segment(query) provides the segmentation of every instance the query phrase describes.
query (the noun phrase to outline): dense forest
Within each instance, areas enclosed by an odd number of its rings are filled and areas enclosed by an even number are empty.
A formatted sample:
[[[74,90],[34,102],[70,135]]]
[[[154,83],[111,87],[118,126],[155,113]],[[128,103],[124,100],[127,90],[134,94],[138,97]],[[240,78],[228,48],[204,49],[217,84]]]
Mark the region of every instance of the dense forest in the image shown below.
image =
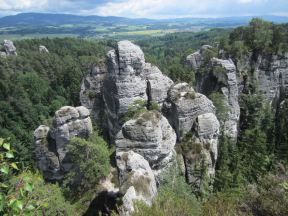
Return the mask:
[[[74,139],[70,150],[73,158],[85,173],[80,184],[76,185],[72,178],[80,170],[73,170],[60,185],[45,181],[35,165],[33,131],[41,124],[51,125],[54,112],[64,105],[80,106],[79,94],[82,80],[93,65],[103,62],[107,51],[114,47],[116,42],[101,40],[97,41],[67,38],[63,39],[47,39],[20,40],[15,43],[19,55],[0,59],[0,138],[0,180],[0,214],[7,215],[84,215],[94,215],[87,210],[99,189],[97,185],[101,178],[108,175],[113,162],[114,147],[109,145],[101,136],[101,128],[91,137],[86,140],[78,138]],[[181,176],[172,168],[163,175],[163,183],[159,188],[157,197],[151,207],[138,203],[135,215],[172,215],[250,215],[261,216],[267,215],[280,216],[288,215],[288,130],[287,126],[288,104],[288,94],[283,90],[280,103],[272,106],[265,101],[261,92],[257,91],[257,83],[251,79],[249,85],[245,85],[239,98],[241,111],[240,124],[240,134],[236,143],[225,135],[221,136],[219,147],[219,157],[216,167],[216,176],[213,182],[208,181],[198,190],[185,182],[185,176]],[[197,33],[185,32],[136,41],[143,50],[148,61],[156,65],[175,82],[184,81],[194,86],[198,71],[194,71],[185,65],[185,59],[202,45],[209,44],[214,47],[207,55],[207,59],[213,57],[232,58],[237,67],[248,54],[256,61],[259,56],[285,55],[288,51],[288,24],[278,25],[258,19],[253,19],[249,26],[232,29],[218,29]],[[208,95],[216,107],[218,119],[225,118],[226,110],[218,94]],[[89,149],[93,163],[88,163],[79,152]],[[49,49],[49,53],[39,53],[38,46],[43,44]],[[176,145],[178,149],[185,151],[185,139]],[[253,77],[253,67],[246,76]]]

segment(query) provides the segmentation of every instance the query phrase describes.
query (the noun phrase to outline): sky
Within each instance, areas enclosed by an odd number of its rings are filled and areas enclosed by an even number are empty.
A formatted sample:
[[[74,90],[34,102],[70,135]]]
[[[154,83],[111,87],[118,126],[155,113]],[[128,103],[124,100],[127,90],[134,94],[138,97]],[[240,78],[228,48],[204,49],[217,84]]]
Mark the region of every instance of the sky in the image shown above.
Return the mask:
[[[0,16],[13,15],[18,13],[29,12],[60,13],[83,15],[119,16],[134,18],[161,18],[196,17],[218,17],[241,16],[250,16],[273,15],[288,16],[288,0],[0,0]]]

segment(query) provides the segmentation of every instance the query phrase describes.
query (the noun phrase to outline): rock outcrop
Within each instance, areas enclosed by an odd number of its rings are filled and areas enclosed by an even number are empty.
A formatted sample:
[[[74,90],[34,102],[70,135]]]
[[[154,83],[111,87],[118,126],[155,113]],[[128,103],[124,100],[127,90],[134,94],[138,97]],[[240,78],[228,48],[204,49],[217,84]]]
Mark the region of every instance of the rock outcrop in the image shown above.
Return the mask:
[[[186,61],[186,65],[194,70],[198,70],[203,64],[205,59],[205,51],[213,48],[209,45],[203,45],[200,50],[199,50],[188,56],[187,55]]]
[[[37,128],[34,133],[36,148],[36,156],[37,162],[39,169],[43,171],[46,179],[53,180],[58,180],[62,178],[64,173],[68,171],[71,167],[72,163],[67,155],[68,151],[67,146],[72,138],[76,136],[84,138],[89,136],[92,132],[92,125],[89,110],[84,107],[71,107],[67,106],[60,109],[61,110],[56,111],[54,119],[52,128],[42,125]]]
[[[97,123],[101,125],[103,120],[104,107],[103,94],[103,84],[105,77],[108,73],[107,69],[105,65],[101,66],[93,65],[91,68],[90,72],[85,78],[82,83],[80,94],[80,98],[81,104],[90,110],[90,111]]]
[[[117,165],[119,172],[120,191],[124,194],[123,198],[122,215],[128,215],[134,211],[133,202],[137,200],[142,201],[148,205],[151,205],[153,199],[157,193],[157,190],[155,178],[153,172],[150,167],[148,161],[146,160],[140,155],[132,151],[126,152],[118,152],[116,156]]]
[[[131,150],[143,156],[149,163],[151,167],[156,175],[164,169],[168,167],[173,162],[175,158],[175,154],[174,147],[176,143],[176,135],[173,129],[170,125],[168,121],[162,114],[157,111],[146,111],[138,116],[137,118],[130,120],[123,125],[121,130],[117,135],[115,140],[116,146],[116,151],[122,152],[126,152]]]
[[[173,83],[167,76],[164,76],[158,68],[150,64],[145,62],[144,54],[140,48],[128,41],[119,42],[116,50],[112,50],[107,54],[108,70],[108,74],[104,82],[103,91],[103,96],[105,103],[105,109],[107,117],[107,123],[112,140],[121,128],[120,118],[127,112],[129,106],[138,99],[147,100],[147,83],[150,82],[151,90],[149,97],[154,101],[161,105],[165,99],[167,94],[167,91]]]
[[[199,188],[205,179],[205,178],[211,180],[215,175],[215,167],[218,156],[218,138],[220,135],[220,124],[216,116],[212,113],[206,113],[198,116],[193,127],[192,131],[192,135],[190,139],[184,141],[186,146],[186,152],[184,152],[184,159],[186,170],[186,175],[188,183],[192,184]]]
[[[167,99],[163,106],[163,112],[176,132],[179,141],[189,132],[191,132],[192,127],[194,124],[197,117],[202,114],[209,113],[215,113],[215,108],[213,104],[205,95],[195,92],[193,88],[188,85],[190,84],[184,83],[178,83],[180,84],[173,85],[169,91]]]
[[[39,48],[39,52],[42,53],[49,53],[49,51],[44,45],[40,45]]]
[[[288,52],[284,55],[277,55],[263,56],[259,55],[256,61],[254,63],[250,58],[250,64],[242,65],[242,70],[253,70],[253,75],[252,80],[249,81],[258,86],[260,91],[264,96],[267,101],[277,103],[280,97],[281,91],[286,91],[288,88]]]
[[[15,47],[13,42],[10,40],[4,40],[3,46],[5,51],[4,52],[0,52],[0,56],[4,56],[2,57],[9,56],[17,56],[16,47]]]
[[[219,89],[215,89],[222,93],[224,95],[225,99],[226,106],[228,107],[228,115],[227,119],[225,119],[223,124],[224,128],[224,133],[230,137],[236,140],[238,135],[238,127],[240,115],[239,96],[236,68],[232,60],[223,60],[215,58],[211,58],[212,71],[213,75],[216,79],[218,84]]]
[[[215,114],[215,108],[213,104],[205,95],[195,92],[193,88],[186,83],[178,83],[170,88],[167,99],[163,106],[163,112],[177,133],[178,139],[181,143],[183,152],[187,181],[191,184],[193,184],[197,187],[200,187],[205,175],[210,179],[214,177],[215,171],[215,167],[218,155],[218,141],[220,124]]]

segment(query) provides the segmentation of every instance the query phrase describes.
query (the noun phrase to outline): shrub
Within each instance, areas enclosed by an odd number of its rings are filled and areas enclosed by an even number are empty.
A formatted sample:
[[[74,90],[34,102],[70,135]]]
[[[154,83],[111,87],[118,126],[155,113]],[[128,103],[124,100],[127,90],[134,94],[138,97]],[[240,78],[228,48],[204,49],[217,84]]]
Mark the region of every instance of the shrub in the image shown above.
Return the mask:
[[[136,210],[133,216],[147,216],[145,215],[154,216],[194,216],[201,215],[201,206],[193,194],[191,189],[189,185],[185,183],[185,178],[179,175],[176,167],[173,167],[161,176],[161,184],[158,190],[158,194],[153,203],[151,207],[148,206],[143,203],[136,202]]]
[[[73,163],[73,167],[71,171],[66,175],[65,182],[66,185],[70,186],[70,191],[79,195],[86,191],[90,189],[94,189],[97,185],[100,179],[108,175],[110,171],[110,153],[107,145],[105,141],[95,132],[87,141],[83,139],[79,138],[74,138],[70,143],[68,147],[70,156]]]

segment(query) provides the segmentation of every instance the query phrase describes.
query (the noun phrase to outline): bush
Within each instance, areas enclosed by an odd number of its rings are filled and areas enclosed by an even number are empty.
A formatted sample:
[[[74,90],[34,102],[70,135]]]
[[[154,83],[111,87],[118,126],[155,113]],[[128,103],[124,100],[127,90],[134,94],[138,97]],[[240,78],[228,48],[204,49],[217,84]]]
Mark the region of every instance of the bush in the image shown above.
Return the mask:
[[[168,172],[164,173],[161,180],[161,184],[158,190],[158,194],[153,203],[151,207],[148,206],[142,203],[136,202],[136,210],[133,216],[180,216],[178,215],[185,216],[194,216],[201,215],[201,206],[193,194],[191,189],[189,185],[185,183],[185,178],[179,175],[176,167],[172,167]]]
[[[97,185],[100,179],[107,176],[110,171],[110,153],[107,145],[105,141],[95,132],[87,141],[83,139],[79,138],[73,138],[68,147],[70,156],[73,163],[73,167],[71,171],[67,174],[65,180],[65,184],[69,186],[72,193],[76,195],[80,195],[88,190],[93,190]]]
[[[228,117],[228,114],[229,110],[228,106],[225,100],[225,96],[223,94],[216,92],[209,95],[209,97],[213,103],[216,108],[216,114],[217,118],[221,121],[225,121]]]

